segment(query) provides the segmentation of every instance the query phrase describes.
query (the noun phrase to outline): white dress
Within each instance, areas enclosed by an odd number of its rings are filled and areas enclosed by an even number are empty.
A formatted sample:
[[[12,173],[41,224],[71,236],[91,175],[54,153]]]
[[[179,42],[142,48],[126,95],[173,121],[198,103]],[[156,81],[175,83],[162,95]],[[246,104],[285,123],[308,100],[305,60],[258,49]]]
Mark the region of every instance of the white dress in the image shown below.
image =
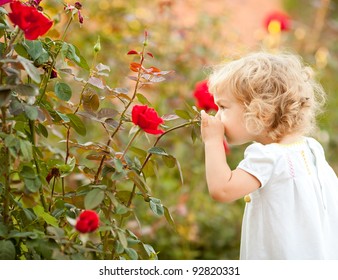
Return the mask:
[[[251,144],[245,151],[244,158],[237,166],[255,176],[261,183],[261,187],[256,191],[250,194],[251,201],[246,204],[243,220],[241,242],[240,259],[273,260],[318,259],[331,259],[338,260],[338,182],[337,177],[332,168],[327,163],[322,146],[315,139],[304,137],[302,141],[290,145],[274,144],[263,145],[258,143]]]

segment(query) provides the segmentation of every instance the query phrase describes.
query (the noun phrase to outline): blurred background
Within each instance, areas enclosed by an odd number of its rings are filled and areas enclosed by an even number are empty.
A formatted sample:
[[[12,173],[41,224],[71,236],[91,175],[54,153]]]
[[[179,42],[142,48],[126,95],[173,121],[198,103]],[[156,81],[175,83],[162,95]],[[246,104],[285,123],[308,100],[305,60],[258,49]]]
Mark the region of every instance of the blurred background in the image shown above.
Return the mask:
[[[129,64],[132,59],[126,54],[130,49],[141,49],[145,29],[149,34],[149,44],[146,49],[154,55],[153,65],[163,70],[174,70],[168,80],[155,86],[143,87],[141,92],[149,99],[160,115],[173,113],[178,109],[186,109],[186,104],[193,106],[197,103],[194,97],[196,83],[206,79],[210,66],[242,55],[251,51],[261,50],[278,51],[284,50],[300,54],[308,64],[314,68],[328,95],[325,113],[319,117],[319,128],[315,136],[324,146],[329,162],[338,173],[338,161],[337,157],[338,141],[337,79],[338,31],[338,0],[279,0],[208,0],[82,0],[82,7],[83,24],[77,23],[72,25],[67,39],[79,48],[82,54],[89,62],[93,56],[93,47],[100,36],[101,49],[96,60],[109,66],[111,71],[106,81],[111,88],[128,87]],[[242,216],[245,203],[242,199],[230,204],[223,204],[212,201],[208,194],[204,174],[204,153],[201,138],[193,139],[191,127],[168,135],[163,141],[161,146],[176,157],[180,163],[184,180],[182,184],[178,168],[169,169],[158,164],[157,172],[149,182],[155,197],[159,197],[170,210],[177,227],[176,232],[171,229],[166,220],[149,214],[149,208],[138,212],[138,217],[128,225],[146,243],[150,243],[158,253],[159,259],[238,259]],[[243,157],[245,146],[230,147],[229,162],[234,169]],[[106,143],[106,136],[92,129],[93,141]],[[54,10],[54,1],[46,1],[47,9]]]

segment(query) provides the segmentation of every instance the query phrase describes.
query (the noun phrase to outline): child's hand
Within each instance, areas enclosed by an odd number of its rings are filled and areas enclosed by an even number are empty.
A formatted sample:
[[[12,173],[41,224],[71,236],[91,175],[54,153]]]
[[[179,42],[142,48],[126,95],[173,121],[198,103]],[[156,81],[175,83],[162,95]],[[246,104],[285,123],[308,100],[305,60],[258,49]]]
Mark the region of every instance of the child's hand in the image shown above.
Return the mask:
[[[221,142],[223,143],[224,135],[224,126],[220,119],[214,116],[208,115],[203,109],[201,112],[201,131],[202,139],[204,143],[212,141]]]

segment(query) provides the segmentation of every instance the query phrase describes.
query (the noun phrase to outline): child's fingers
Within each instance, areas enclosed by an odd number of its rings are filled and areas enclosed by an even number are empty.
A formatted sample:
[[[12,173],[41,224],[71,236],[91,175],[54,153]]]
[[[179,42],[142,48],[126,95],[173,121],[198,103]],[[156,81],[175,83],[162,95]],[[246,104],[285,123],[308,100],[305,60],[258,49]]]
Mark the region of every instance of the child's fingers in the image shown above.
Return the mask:
[[[201,112],[201,123],[202,127],[204,127],[208,126],[208,115],[203,109]]]

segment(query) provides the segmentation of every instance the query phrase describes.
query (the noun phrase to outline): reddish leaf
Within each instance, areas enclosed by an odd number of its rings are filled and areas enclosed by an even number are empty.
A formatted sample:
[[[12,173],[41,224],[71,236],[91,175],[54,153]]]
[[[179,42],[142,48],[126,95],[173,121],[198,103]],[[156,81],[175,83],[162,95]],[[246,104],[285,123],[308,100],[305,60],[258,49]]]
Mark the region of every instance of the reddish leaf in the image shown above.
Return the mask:
[[[147,52],[147,56],[148,55],[153,58],[154,58],[153,54],[149,52]]]
[[[151,67],[144,70],[148,73],[156,73],[161,72],[161,70],[153,66],[151,66]]]
[[[130,50],[127,54],[128,55],[133,55],[138,54],[140,53],[134,50]]]
[[[141,69],[141,64],[140,63],[132,62],[130,65],[130,70],[132,70],[134,72],[139,72],[140,67]]]

